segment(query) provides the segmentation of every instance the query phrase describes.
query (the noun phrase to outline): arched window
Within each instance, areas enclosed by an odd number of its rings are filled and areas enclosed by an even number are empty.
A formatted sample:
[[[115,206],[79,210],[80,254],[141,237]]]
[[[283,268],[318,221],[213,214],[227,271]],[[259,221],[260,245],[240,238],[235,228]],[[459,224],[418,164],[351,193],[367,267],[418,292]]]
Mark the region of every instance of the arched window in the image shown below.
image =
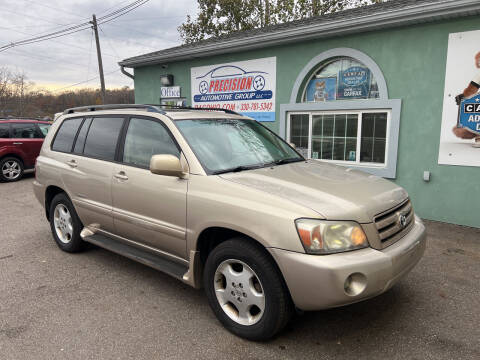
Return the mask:
[[[280,105],[280,134],[285,136],[286,140],[294,144],[299,152],[307,158],[321,160],[364,170],[373,174],[391,178],[395,178],[401,103],[401,99],[390,99],[385,79],[379,66],[367,55],[357,50],[348,48],[338,48],[325,51],[311,59],[298,75],[291,92],[290,103]]]
[[[378,84],[371,70],[361,62],[349,57],[335,57],[323,62],[306,83],[303,94],[302,102],[317,102],[341,100],[368,99],[378,99],[379,95]]]

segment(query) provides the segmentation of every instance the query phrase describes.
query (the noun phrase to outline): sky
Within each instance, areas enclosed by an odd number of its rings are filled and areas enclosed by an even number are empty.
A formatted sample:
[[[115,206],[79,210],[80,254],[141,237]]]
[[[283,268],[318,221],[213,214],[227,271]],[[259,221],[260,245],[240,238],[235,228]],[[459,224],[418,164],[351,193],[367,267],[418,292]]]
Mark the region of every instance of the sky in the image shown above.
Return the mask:
[[[181,41],[177,27],[186,20],[186,14],[195,15],[197,10],[197,2],[193,0],[152,0],[134,10],[110,22],[100,25],[99,35],[107,89],[128,86],[133,88],[133,80],[122,74],[119,69],[118,62],[126,58],[180,45]],[[73,34],[42,42],[11,48],[0,53],[0,67],[6,67],[13,71],[23,71],[29,80],[35,83],[36,87],[43,88],[53,91],[64,91],[81,87],[101,87],[98,75],[98,65],[93,30],[89,29]],[[47,32],[57,31],[67,26],[79,24],[92,19],[92,14],[96,14],[97,18],[131,3],[135,0],[0,0],[0,46]],[[70,85],[81,83],[75,86]]]

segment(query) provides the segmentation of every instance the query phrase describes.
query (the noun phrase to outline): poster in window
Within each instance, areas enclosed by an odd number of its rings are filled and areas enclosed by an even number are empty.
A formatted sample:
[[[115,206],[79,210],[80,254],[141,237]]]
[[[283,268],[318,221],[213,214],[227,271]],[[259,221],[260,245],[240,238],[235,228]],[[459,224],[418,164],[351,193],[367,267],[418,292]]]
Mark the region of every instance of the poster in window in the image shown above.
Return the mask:
[[[315,78],[310,80],[307,86],[306,91],[306,102],[321,102],[333,100],[336,100],[336,91],[337,79],[334,77],[328,77],[326,78]]]
[[[340,70],[338,78],[339,80],[337,92],[337,99],[363,99],[368,98],[370,89],[371,73],[369,69],[365,67],[359,66],[354,66],[344,70]]]
[[[453,33],[449,35],[443,104],[438,164],[472,166],[480,167],[480,37],[480,31],[468,31],[470,32]]]

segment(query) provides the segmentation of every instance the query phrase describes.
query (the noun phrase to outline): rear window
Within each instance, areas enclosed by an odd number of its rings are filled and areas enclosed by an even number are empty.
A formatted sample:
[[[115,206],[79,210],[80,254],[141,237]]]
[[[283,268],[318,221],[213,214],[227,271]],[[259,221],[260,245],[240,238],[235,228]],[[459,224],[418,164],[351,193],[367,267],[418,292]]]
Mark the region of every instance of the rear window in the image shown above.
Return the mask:
[[[60,127],[56,134],[54,141],[52,145],[52,150],[56,151],[65,152],[71,152],[74,140],[77,133],[78,129],[82,122],[83,118],[76,118],[72,119],[68,119],[63,122]]]
[[[7,123],[3,123],[5,124],[0,124],[0,139],[3,138],[9,138],[9,124]]]
[[[114,117],[99,117],[94,118],[90,126],[84,148],[84,155],[99,159],[112,161],[115,159],[115,155],[118,138],[124,122],[124,118]]]

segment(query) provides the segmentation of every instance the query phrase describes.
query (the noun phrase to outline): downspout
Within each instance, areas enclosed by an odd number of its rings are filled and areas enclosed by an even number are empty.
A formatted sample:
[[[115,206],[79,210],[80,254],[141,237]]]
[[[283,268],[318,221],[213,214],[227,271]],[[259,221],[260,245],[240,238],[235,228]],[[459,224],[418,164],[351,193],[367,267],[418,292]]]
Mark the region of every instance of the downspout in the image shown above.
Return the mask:
[[[134,79],[134,75],[131,74],[124,69],[124,66],[121,65],[120,68],[121,72],[125,75],[131,78],[132,79]]]

